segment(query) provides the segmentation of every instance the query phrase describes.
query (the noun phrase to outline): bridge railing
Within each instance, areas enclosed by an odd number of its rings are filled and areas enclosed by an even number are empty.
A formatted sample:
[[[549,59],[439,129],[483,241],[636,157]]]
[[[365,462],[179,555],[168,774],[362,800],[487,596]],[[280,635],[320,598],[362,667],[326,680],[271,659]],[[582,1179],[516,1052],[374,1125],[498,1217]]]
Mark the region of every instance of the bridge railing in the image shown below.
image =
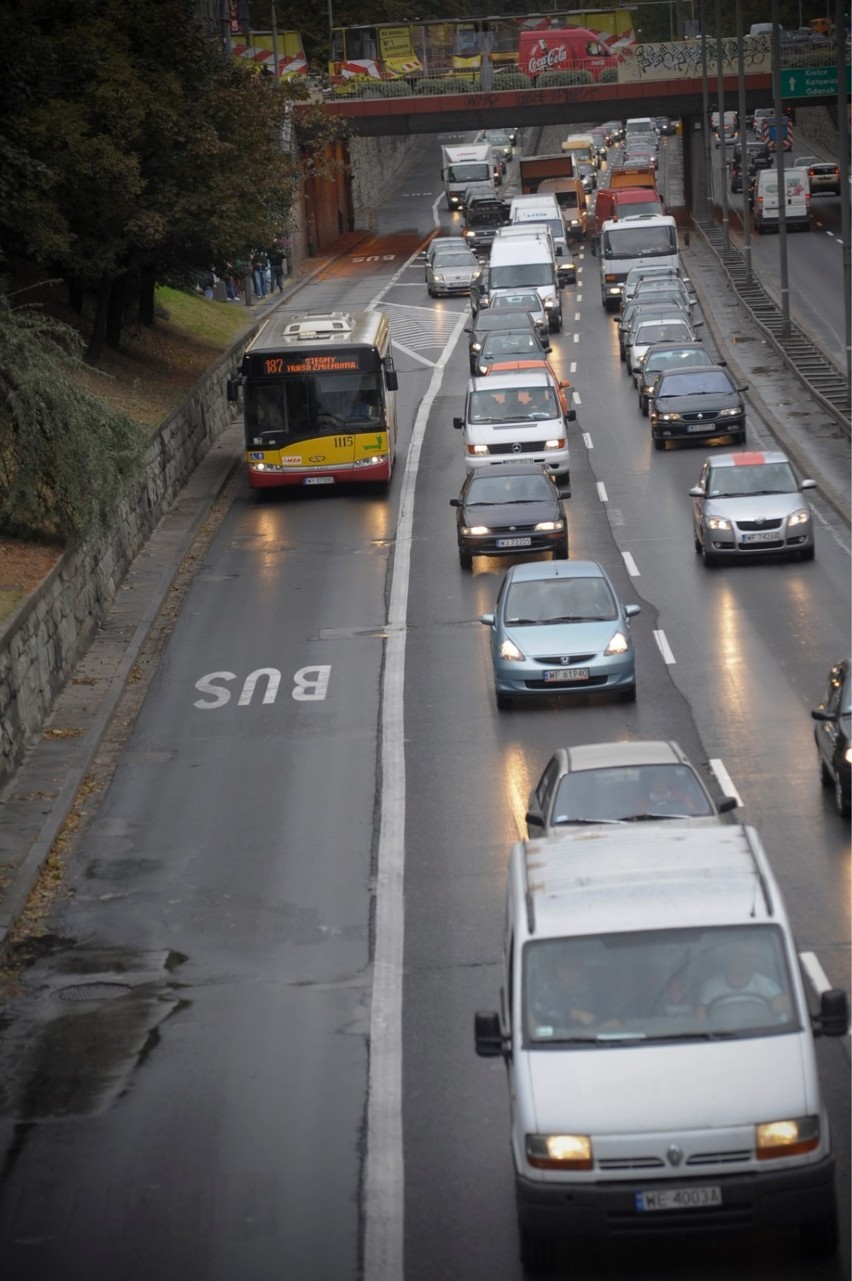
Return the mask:
[[[533,80],[511,62],[461,70],[454,68],[449,57],[443,62],[433,59],[427,71],[409,69],[400,74],[360,75],[329,78],[322,89],[326,100],[361,98],[395,98],[413,96],[436,96],[456,93],[512,91],[603,84],[631,84],[678,80],[693,81],[702,79],[703,58],[701,38],[690,38],[678,41],[638,44],[623,50],[616,64],[599,74],[589,70],[580,59],[560,71],[546,71]],[[766,34],[743,39],[745,75],[771,73],[771,40]],[[786,49],[782,51],[782,66],[787,67],[836,66],[835,44],[831,42],[816,49]],[[726,76],[737,75],[739,42],[731,38],[721,40],[722,68]],[[711,76],[716,76],[718,67],[716,40],[708,38],[706,42],[707,67]]]

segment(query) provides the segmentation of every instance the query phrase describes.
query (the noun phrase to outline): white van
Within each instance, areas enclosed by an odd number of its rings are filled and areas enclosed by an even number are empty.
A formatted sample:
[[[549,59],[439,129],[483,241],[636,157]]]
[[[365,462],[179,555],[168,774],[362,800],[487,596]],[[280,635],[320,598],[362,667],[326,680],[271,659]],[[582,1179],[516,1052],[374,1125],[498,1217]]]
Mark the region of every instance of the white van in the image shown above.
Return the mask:
[[[552,243],[559,286],[576,283],[576,270],[573,253],[568,243],[565,225],[554,199],[554,205],[537,207],[533,206],[525,206],[519,210],[508,225],[500,229],[498,233],[499,237],[505,239],[530,234],[540,230],[548,232]]]
[[[784,172],[786,227],[810,231],[810,187],[809,174],[806,168],[789,167]],[[758,171],[753,210],[755,231],[761,233],[767,230],[777,230],[779,218],[779,188],[777,171],[774,167]]]
[[[677,230],[674,218],[668,215],[653,215],[621,220],[607,220],[602,225],[600,237],[601,304],[608,310],[617,310],[621,304],[625,280],[630,271],[638,267],[651,266],[671,267],[679,274],[680,266]]]
[[[781,895],[756,829],[738,825],[699,828],[676,822],[640,829],[590,828],[514,846],[509,857],[500,1012],[476,1013],[475,1052],[506,1060],[511,1104],[511,1137],[522,1260],[528,1271],[550,1269],[557,1237],[659,1237],[660,1233],[728,1233],[737,1228],[797,1229],[806,1255],[831,1255],[838,1243],[834,1165],[827,1113],[820,1094],[813,1035],[844,1036],[848,1028],[848,997],[838,988],[821,993],[818,1013],[810,1014],[797,951]]]
[[[533,287],[540,296],[548,316],[552,333],[562,328],[562,302],[555,261],[552,238],[538,233],[511,238],[496,236],[492,245],[486,283],[488,289]]]
[[[526,371],[493,373],[469,380],[464,415],[453,419],[453,427],[463,432],[466,470],[496,467],[520,461],[540,463],[564,485],[570,480],[570,460],[566,422],[576,418],[576,410],[570,409],[564,414],[554,376],[546,369],[531,369]]]

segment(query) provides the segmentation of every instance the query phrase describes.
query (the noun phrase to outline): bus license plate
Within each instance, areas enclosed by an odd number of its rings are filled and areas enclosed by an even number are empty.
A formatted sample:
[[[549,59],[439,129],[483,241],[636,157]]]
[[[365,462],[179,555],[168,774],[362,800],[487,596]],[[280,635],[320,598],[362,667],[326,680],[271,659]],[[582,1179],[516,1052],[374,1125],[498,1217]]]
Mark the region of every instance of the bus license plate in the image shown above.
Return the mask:
[[[635,1193],[636,1210],[641,1212],[691,1210],[716,1207],[722,1204],[721,1188],[717,1186],[700,1187],[665,1190],[643,1191]]]
[[[545,683],[570,683],[586,681],[590,678],[588,669],[559,669],[557,670],[546,670],[544,674],[544,679]]]
[[[304,479],[304,485],[309,485],[334,484],[334,478],[330,476],[326,477],[308,477]]]
[[[497,547],[501,549],[527,547],[531,546],[531,537],[512,537],[500,538],[496,540]]]

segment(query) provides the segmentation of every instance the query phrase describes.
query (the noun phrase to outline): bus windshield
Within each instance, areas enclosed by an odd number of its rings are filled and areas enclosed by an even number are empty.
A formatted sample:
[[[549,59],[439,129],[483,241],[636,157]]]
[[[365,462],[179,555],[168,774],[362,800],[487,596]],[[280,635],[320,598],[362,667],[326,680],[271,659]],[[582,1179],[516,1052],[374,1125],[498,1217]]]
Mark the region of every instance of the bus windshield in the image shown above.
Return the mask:
[[[382,416],[378,375],[356,373],[292,377],[284,380],[252,382],[246,387],[245,408],[246,439],[249,444],[271,443],[271,436],[277,446],[300,439],[338,432],[343,425],[350,430],[370,430]]]

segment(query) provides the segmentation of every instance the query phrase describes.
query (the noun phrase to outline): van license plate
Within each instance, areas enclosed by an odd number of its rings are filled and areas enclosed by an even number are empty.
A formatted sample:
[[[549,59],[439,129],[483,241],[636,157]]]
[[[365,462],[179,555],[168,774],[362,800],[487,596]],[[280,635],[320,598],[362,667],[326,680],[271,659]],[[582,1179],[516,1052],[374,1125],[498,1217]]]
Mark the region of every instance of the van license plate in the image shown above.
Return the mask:
[[[501,549],[527,547],[531,546],[531,537],[527,536],[525,537],[510,537],[500,538],[496,540],[496,546]]]
[[[544,674],[544,683],[568,683],[588,681],[589,677],[589,669],[559,669],[557,670],[546,670]]]
[[[721,1188],[717,1186],[707,1186],[675,1189],[671,1190],[642,1191],[635,1194],[635,1204],[638,1212],[691,1210],[718,1206],[722,1204]]]

